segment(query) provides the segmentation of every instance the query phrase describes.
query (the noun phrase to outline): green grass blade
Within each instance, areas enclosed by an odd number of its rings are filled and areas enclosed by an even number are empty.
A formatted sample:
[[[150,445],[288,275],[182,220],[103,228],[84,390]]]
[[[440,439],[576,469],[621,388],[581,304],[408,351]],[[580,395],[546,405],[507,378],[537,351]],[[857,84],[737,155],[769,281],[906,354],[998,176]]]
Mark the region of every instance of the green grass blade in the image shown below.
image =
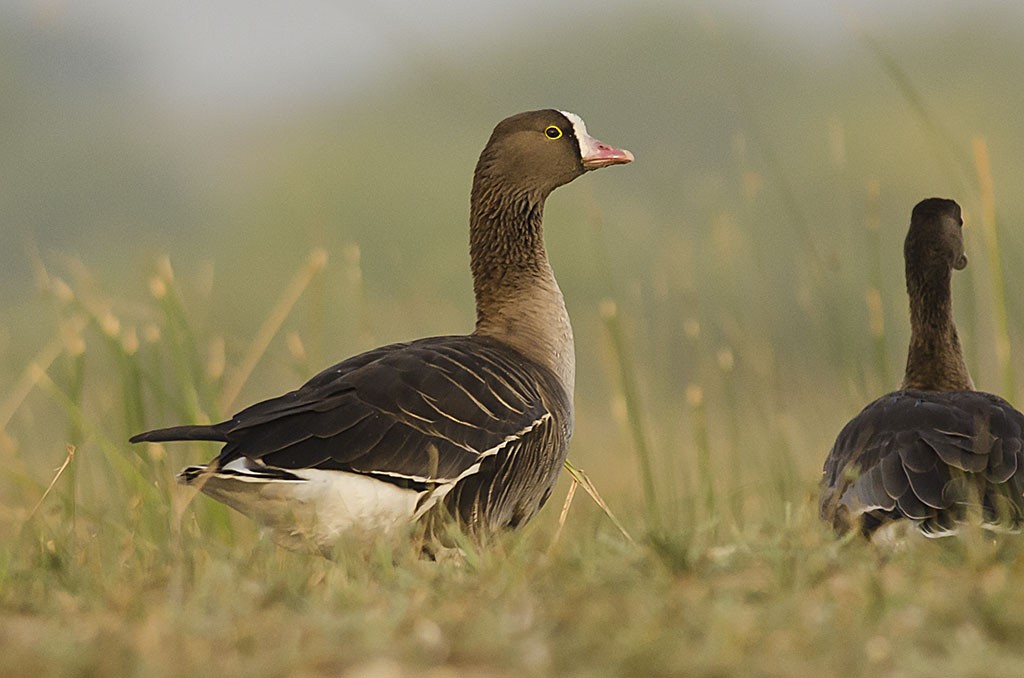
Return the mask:
[[[649,439],[643,419],[634,369],[627,350],[625,335],[621,325],[616,304],[610,300],[606,300],[601,303],[600,312],[611,346],[617,370],[621,392],[626,408],[626,417],[640,469],[643,489],[643,495],[649,529],[654,532],[661,532],[661,518],[656,491],[653,454],[649,443]]]
[[[1017,394],[1016,381],[1013,367],[1006,295],[1006,286],[1002,267],[998,225],[993,185],[987,144],[983,138],[977,137],[972,142],[981,198],[981,222],[989,267],[994,319],[994,332],[995,356],[1003,382],[1001,391],[1009,398],[1016,398]]]

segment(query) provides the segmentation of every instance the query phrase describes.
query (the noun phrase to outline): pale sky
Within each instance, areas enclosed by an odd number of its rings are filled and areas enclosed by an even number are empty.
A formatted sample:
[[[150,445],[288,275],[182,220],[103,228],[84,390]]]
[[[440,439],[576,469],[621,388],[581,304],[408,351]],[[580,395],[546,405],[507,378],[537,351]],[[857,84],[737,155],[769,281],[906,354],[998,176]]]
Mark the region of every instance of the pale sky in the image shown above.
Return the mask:
[[[356,90],[380,74],[400,66],[409,44],[456,55],[466,43],[484,43],[546,24],[566,25],[566,40],[572,40],[571,23],[587,15],[609,15],[650,5],[714,19],[733,14],[793,45],[825,50],[851,40],[847,22],[850,15],[878,30],[888,25],[906,26],[965,4],[964,0],[862,0],[842,2],[825,0],[689,0],[685,2],[621,0],[518,0],[513,3],[490,3],[477,0],[446,0],[439,2],[324,0],[213,0],[206,2],[106,0],[7,0],[9,9],[48,31],[81,30],[97,33],[125,47],[138,58],[137,75],[146,82],[160,84],[160,96],[187,110],[191,101],[231,106],[270,105],[330,86],[332,93]],[[1024,4],[1013,0],[990,0],[970,3],[978,13],[997,5],[1020,8],[1024,19]]]

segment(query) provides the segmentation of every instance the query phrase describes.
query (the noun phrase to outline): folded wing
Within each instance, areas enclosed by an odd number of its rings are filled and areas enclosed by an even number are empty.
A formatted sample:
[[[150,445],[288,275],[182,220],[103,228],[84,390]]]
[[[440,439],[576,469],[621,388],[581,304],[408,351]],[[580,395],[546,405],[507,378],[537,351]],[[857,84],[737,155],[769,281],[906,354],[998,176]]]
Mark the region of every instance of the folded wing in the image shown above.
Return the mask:
[[[889,521],[905,518],[915,521],[924,533],[936,536],[951,533],[972,509],[980,512],[983,522],[1004,529],[1018,530],[1024,523],[1024,416],[1003,399],[987,393],[968,391],[940,393],[908,390],[886,395],[865,407],[840,433],[826,461],[824,470],[821,515],[840,529],[860,529],[867,534]]]

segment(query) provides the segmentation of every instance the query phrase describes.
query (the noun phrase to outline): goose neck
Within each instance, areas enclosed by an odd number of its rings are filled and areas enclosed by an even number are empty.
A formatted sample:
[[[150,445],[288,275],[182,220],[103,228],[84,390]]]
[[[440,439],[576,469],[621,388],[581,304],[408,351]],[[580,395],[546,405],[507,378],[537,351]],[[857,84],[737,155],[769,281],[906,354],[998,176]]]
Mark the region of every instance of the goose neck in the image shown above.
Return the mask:
[[[555,279],[544,247],[542,226],[543,196],[492,192],[477,185],[474,191],[471,207],[470,250],[477,318],[475,334],[500,340],[536,362],[552,370],[570,394],[573,388],[575,364],[572,330],[562,294]]]
[[[973,384],[965,362],[952,311],[951,277],[952,271],[946,266],[940,270],[920,271],[907,266],[907,289],[910,301],[911,335],[903,387],[934,391],[973,390]]]

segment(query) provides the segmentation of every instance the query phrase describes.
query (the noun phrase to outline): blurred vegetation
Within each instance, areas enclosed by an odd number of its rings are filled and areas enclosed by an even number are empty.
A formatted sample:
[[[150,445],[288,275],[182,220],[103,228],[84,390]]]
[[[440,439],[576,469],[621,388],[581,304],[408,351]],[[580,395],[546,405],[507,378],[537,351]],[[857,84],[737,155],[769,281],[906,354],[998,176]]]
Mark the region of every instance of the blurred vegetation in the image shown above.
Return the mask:
[[[955,278],[955,308],[976,384],[1021,402],[1004,384],[1020,384],[1024,269],[1022,108],[1022,26],[997,12],[922,19],[912,27],[857,27],[830,49],[796,44],[724,16],[647,8],[446,51],[416,40],[395,40],[408,66],[356,96],[324,96],[281,112],[240,111],[230,119],[175,119],[147,92],[126,89],[132,48],[45,25],[0,24],[0,119],[12,144],[0,157],[3,247],[0,256],[0,536],[0,629],[0,645],[23,648],[0,673],[50,663],[55,673],[175,673],[183,666],[278,676],[299,665],[312,675],[407,666],[512,667],[535,673],[667,672],[724,675],[784,648],[762,675],[791,675],[826,666],[842,673],[960,671],[979,659],[1017,667],[1024,634],[1014,582],[1022,563],[1016,544],[926,545],[883,564],[864,546],[836,544],[814,517],[821,461],[840,426],[870,399],[898,384],[908,334],[901,246],[912,205],[928,195],[954,197],[965,207],[970,266]],[[580,493],[565,531],[551,544],[558,508],[550,506],[524,534],[449,570],[385,550],[332,565],[277,551],[246,521],[202,498],[191,503],[171,479],[177,467],[213,456],[213,447],[129,448],[126,437],[144,427],[219,418],[247,403],[282,392],[332,362],[385,341],[470,330],[473,319],[466,232],[470,172],[494,122],[515,111],[550,106],[578,112],[595,136],[634,151],[637,163],[584,177],[553,195],[545,217],[550,254],[573,318],[578,352],[577,431],[571,455],[641,544],[631,547]],[[65,614],[85,625],[48,646],[27,641]],[[282,654],[267,658],[261,638],[280,633]],[[187,657],[180,665],[151,649],[168,643]],[[898,628],[912,653],[893,646],[887,627]],[[352,641],[346,654],[320,634]],[[495,602],[481,611],[460,592]],[[953,577],[972,583],[950,592]]]

